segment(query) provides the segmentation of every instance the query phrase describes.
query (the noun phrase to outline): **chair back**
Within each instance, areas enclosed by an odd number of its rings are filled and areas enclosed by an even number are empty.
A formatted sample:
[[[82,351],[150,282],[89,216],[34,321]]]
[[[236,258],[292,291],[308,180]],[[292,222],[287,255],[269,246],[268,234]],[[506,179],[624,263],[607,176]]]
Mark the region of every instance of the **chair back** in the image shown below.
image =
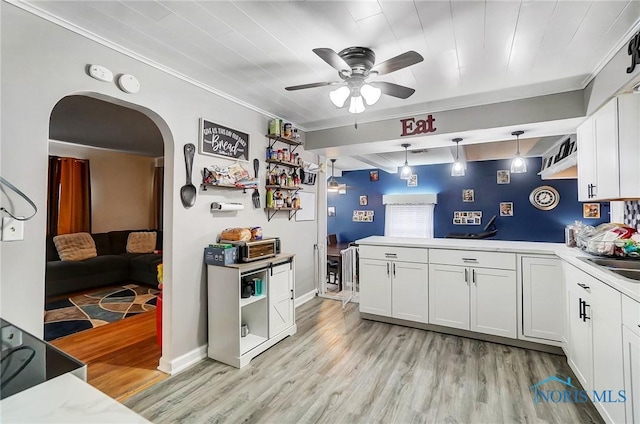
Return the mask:
[[[336,245],[337,243],[337,235],[335,234],[330,234],[328,235],[327,236],[327,245]]]

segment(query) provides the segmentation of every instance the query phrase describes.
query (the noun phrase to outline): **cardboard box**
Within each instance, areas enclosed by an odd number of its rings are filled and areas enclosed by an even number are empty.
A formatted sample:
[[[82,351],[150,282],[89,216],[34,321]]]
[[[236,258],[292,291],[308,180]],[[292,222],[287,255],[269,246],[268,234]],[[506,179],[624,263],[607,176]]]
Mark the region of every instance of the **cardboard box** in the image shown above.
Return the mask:
[[[226,248],[218,247],[206,247],[204,250],[204,262],[209,265],[214,265],[223,266],[231,264],[237,263],[238,259],[238,252],[237,247],[230,247]]]

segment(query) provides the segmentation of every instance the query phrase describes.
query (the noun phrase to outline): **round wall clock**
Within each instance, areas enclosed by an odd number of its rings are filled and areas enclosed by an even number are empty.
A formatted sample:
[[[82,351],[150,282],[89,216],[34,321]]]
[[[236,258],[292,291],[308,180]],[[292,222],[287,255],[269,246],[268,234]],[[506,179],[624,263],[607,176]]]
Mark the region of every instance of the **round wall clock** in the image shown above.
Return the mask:
[[[534,189],[531,193],[529,197],[530,202],[537,208],[541,210],[550,210],[554,208],[558,205],[560,198],[558,191],[554,188],[550,186],[541,186]]]

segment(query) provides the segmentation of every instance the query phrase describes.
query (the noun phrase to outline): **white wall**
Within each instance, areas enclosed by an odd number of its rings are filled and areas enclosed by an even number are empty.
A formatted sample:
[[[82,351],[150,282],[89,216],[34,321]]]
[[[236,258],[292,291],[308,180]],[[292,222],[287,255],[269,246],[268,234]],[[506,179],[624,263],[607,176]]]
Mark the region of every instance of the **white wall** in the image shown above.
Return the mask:
[[[170,368],[177,358],[184,358],[206,344],[206,271],[202,261],[203,247],[215,240],[217,234],[225,228],[236,226],[263,226],[265,235],[280,235],[284,251],[296,253],[296,292],[301,295],[313,290],[313,245],[316,240],[317,221],[300,222],[290,221],[281,213],[269,222],[263,210],[253,210],[250,192],[217,190],[199,191],[195,206],[189,209],[183,207],[178,196],[186,177],[182,151],[185,143],[197,143],[199,118],[203,117],[251,135],[251,158],[265,158],[267,117],[179,79],[3,2],[1,28],[2,127],[0,170],[3,177],[14,183],[35,201],[40,211],[25,227],[25,241],[0,244],[1,265],[0,270],[1,312],[2,316],[38,336],[42,336],[42,310],[44,299],[45,214],[49,117],[54,106],[63,97],[72,94],[88,94],[145,112],[158,125],[165,140],[165,208],[164,221],[165,295],[163,362]],[[122,93],[114,83],[99,82],[86,74],[85,67],[93,62],[105,66],[116,74],[131,73],[139,79],[142,91],[134,95]],[[209,210],[212,201],[242,202],[246,207],[243,211],[213,215]],[[196,177],[206,165],[230,163],[223,159],[196,154],[194,166]],[[12,194],[3,193],[0,202],[4,206],[15,202],[15,211],[21,214],[27,207]],[[261,192],[264,203],[264,188]]]
[[[119,230],[144,229],[151,228],[153,224],[153,179],[155,163],[155,158],[129,154],[74,144],[49,141],[49,154],[64,157],[72,157],[82,159],[88,159],[90,163],[92,216],[92,233],[98,233]]]

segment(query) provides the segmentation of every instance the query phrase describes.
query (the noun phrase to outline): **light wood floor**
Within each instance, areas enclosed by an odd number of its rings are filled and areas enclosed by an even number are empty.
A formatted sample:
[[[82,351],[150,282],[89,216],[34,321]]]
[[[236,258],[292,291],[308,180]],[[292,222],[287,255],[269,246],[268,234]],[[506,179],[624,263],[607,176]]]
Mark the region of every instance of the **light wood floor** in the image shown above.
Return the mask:
[[[121,401],[138,392],[166,378],[168,376],[157,369],[161,352],[156,342],[156,332],[155,311],[149,311],[123,320],[55,340],[51,343],[88,365],[88,383],[115,399]]]
[[[298,333],[282,341],[256,358],[246,367],[240,370],[208,359],[128,399],[124,404],[155,423],[241,423],[433,423],[570,422],[577,423],[602,422],[591,404],[534,404],[529,387],[550,375],[570,376],[575,380],[564,357],[453,336],[360,319],[357,305],[351,304],[343,311],[338,301],[316,299],[297,308]]]

